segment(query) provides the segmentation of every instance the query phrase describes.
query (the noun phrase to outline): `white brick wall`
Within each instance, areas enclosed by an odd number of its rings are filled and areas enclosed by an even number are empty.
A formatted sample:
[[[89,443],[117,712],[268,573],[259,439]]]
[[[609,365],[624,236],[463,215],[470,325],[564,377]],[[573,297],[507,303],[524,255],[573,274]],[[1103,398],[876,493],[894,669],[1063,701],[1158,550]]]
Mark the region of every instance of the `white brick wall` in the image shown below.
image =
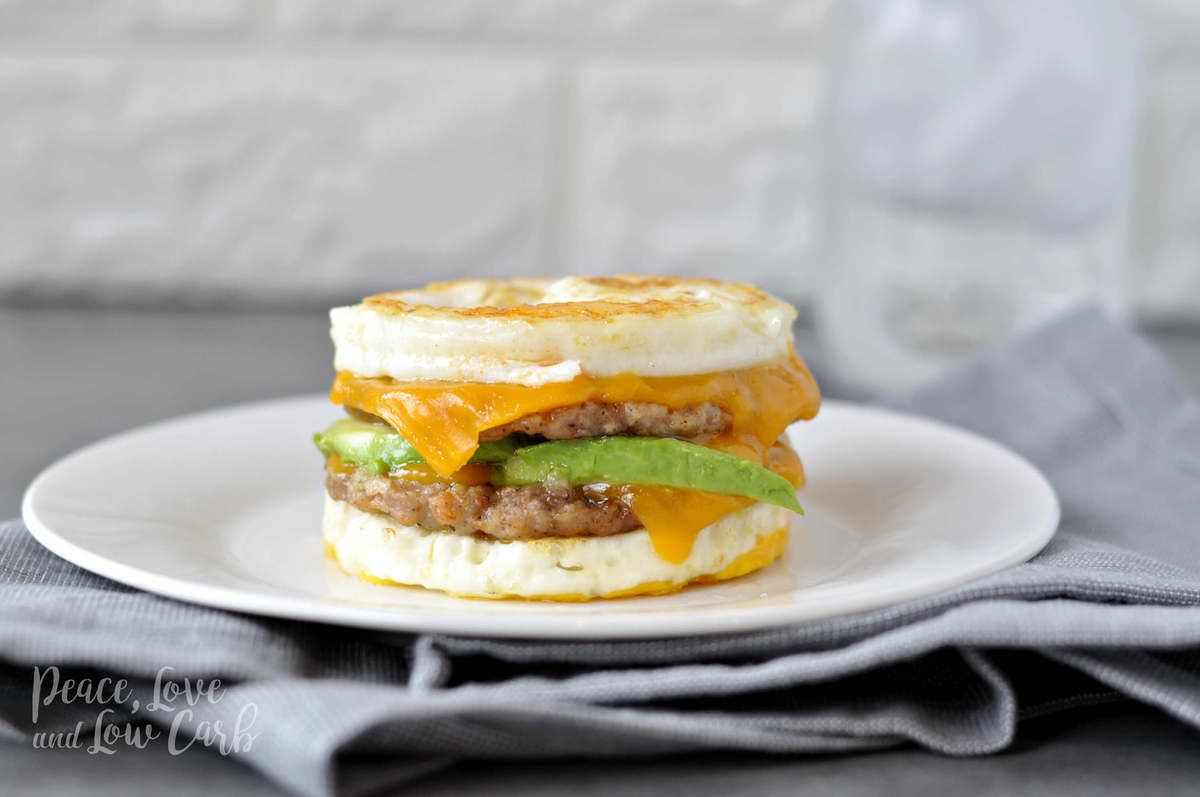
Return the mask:
[[[549,163],[546,71],[537,65],[412,57],[375,63],[331,58],[204,59],[141,55],[109,59],[0,59],[0,107],[16,109],[0,116],[0,174],[4,175],[0,209],[6,230],[0,245],[0,271],[48,290],[84,278],[109,295],[143,287],[161,295],[186,284],[204,293],[246,290],[286,299],[412,280],[399,270],[411,263],[427,271],[521,269],[538,262],[544,231]]]
[[[797,294],[808,280],[815,253],[813,159],[810,138],[816,85],[813,69],[804,66],[738,64],[715,66],[596,66],[583,69],[578,85],[572,162],[575,168],[566,259],[579,274],[618,269],[702,274],[730,278],[733,263],[741,280],[772,283]]]
[[[312,302],[453,275],[658,270],[712,274],[759,281],[794,299],[807,296],[817,275],[815,105],[825,0],[340,0],[173,0],[0,0],[0,297],[76,295],[218,298]],[[1144,316],[1200,319],[1200,10],[1193,0],[1143,0],[1148,62],[1134,223],[1133,292]]]

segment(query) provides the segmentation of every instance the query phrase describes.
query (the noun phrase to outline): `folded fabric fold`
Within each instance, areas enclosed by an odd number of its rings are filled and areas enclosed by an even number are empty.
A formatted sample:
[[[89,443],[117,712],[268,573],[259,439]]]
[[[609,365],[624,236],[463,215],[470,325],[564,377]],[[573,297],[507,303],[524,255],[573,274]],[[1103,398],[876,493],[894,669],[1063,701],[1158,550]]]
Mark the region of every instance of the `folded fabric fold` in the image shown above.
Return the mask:
[[[77,569],[37,546],[19,520],[0,525],[0,688],[0,735],[25,744],[34,730],[68,729],[96,713],[73,705],[47,706],[34,725],[29,711],[30,668],[53,666],[128,676],[138,697],[152,699],[154,677],[165,664],[179,677],[221,677],[226,682],[220,702],[198,704],[184,727],[220,720],[228,725],[253,706],[257,738],[236,756],[298,794],[355,793],[421,774],[463,755],[514,758],[647,755],[695,750],[849,751],[912,743],[955,756],[994,752],[1011,744],[1020,719],[1108,700],[1136,699],[1200,728],[1200,407],[1184,393],[1150,345],[1089,307],[984,354],[892,406],[958,424],[1014,447],[1046,472],[1063,502],[1063,523],[1052,544],[1031,561],[942,594],[895,607],[787,628],[714,637],[626,642],[539,642],[380,634],[222,612],[138,592]]]

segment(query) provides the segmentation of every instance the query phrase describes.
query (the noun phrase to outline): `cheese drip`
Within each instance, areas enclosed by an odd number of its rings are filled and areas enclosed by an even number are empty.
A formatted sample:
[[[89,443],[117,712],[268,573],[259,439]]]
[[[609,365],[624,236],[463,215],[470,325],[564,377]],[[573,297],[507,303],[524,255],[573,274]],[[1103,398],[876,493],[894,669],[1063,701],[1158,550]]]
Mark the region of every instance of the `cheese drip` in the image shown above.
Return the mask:
[[[699,531],[730,513],[754,503],[751,498],[655,485],[627,485],[617,489],[615,497],[627,505],[646,530],[658,556],[669,563],[683,563],[689,556]],[[779,442],[769,448],[763,464],[769,469],[785,478],[798,488],[804,484],[805,477],[800,459],[786,443]]]
[[[449,383],[360,377],[348,372],[339,372],[331,390],[331,401],[382,417],[413,445],[435,472],[446,477],[464,466],[477,448],[480,433],[531,414],[592,401],[612,403],[642,401],[680,408],[712,401],[732,414],[731,428],[707,445],[762,463],[764,454],[793,420],[813,418],[821,403],[816,383],[794,351],[789,357],[751,368],[691,376],[667,377],[642,377],[632,373],[600,378],[581,375],[570,381],[536,386],[500,383]]]

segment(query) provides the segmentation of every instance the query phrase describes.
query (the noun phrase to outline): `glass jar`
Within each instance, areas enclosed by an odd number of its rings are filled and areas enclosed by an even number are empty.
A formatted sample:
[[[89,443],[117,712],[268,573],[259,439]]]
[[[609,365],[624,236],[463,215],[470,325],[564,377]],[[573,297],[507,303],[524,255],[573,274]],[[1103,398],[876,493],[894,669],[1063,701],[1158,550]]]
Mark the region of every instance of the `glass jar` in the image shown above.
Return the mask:
[[[1093,299],[1117,314],[1123,312],[1128,198],[1139,70],[1134,19],[1121,0],[840,0],[831,10],[822,110],[824,272],[816,300],[816,320],[830,366],[850,385],[874,391],[908,388],[932,376],[976,348],[996,341],[1073,303]]]

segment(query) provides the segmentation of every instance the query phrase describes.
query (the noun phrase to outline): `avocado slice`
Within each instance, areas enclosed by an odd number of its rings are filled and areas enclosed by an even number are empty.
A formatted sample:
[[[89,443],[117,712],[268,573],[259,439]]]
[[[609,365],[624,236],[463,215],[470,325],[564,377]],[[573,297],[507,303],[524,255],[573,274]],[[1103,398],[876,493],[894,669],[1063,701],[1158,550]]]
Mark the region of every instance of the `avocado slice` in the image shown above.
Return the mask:
[[[672,438],[605,437],[550,441],[530,445],[523,436],[513,435],[500,440],[481,442],[471,461],[492,463],[492,482],[500,486],[539,483],[554,475],[575,484],[601,483],[661,485],[749,497],[803,514],[790,481],[741,457]],[[405,464],[425,462],[417,450],[389,425],[347,417],[339,420],[313,438],[319,450],[326,455],[336,453],[343,460],[377,474]]]
[[[518,448],[511,457],[494,464],[492,482],[498,485],[517,485],[541,482],[553,475],[575,484],[606,482],[620,484],[650,484],[702,490],[717,493],[744,496],[783,507],[802,514],[803,510],[797,501],[793,485],[784,478],[757,464],[737,456],[673,438],[599,437],[545,442]]]
[[[326,455],[335,453],[343,460],[367,469],[374,475],[404,464],[425,462],[423,458],[415,448],[389,425],[347,417],[337,421],[322,432],[315,434],[313,439],[319,450]],[[505,459],[513,454],[522,444],[520,438],[512,436],[495,441],[481,442],[471,461],[493,462]]]

